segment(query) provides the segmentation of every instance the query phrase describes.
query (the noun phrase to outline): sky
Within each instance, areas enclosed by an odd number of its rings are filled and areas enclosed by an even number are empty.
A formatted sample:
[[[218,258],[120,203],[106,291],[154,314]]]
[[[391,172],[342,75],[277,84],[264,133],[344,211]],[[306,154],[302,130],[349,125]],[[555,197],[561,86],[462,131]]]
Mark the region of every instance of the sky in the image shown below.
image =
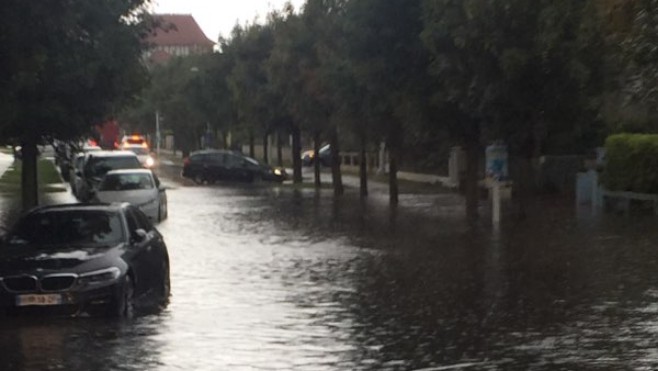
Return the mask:
[[[155,13],[168,13],[191,14],[209,39],[217,41],[220,34],[225,37],[229,37],[231,31],[237,22],[243,24],[253,21],[257,16],[260,22],[264,21],[268,12],[273,9],[282,9],[284,5],[288,0],[153,0]],[[297,10],[304,2],[304,0],[289,0]]]

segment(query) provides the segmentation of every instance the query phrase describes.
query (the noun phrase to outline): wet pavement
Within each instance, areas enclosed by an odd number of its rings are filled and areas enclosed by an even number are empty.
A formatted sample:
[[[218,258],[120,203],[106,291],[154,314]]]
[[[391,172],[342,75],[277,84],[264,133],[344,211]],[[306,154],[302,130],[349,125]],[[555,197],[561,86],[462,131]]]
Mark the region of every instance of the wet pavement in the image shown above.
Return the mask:
[[[336,201],[330,191],[298,190],[285,186],[250,185],[180,186],[169,191],[169,219],[160,225],[171,255],[172,302],[163,313],[130,320],[21,318],[0,323],[0,370],[573,370],[648,370],[658,368],[658,257],[656,219],[596,216],[550,199],[539,202],[535,216],[522,222],[511,222],[497,232],[488,225],[470,226],[464,224],[460,198],[451,194],[402,195],[400,208],[389,210],[386,195],[376,193],[363,203],[353,189]]]

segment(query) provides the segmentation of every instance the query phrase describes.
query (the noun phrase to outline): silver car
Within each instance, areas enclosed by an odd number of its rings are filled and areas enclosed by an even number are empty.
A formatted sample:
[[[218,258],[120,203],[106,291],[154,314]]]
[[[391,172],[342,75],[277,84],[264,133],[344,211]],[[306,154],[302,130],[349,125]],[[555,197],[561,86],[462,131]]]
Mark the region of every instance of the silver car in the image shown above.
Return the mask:
[[[159,222],[167,218],[168,213],[166,192],[155,175],[149,169],[125,169],[109,171],[105,176],[94,193],[93,200],[97,202],[107,203],[120,202],[128,202],[139,208],[145,214],[154,222]]]

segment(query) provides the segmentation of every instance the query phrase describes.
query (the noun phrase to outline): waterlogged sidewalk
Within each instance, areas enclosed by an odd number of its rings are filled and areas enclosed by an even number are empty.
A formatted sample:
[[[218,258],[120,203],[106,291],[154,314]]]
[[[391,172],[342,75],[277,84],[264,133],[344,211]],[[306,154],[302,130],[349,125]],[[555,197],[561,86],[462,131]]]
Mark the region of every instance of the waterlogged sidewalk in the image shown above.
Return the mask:
[[[0,153],[0,178],[5,173],[8,168],[12,165],[14,161],[13,156],[5,154],[1,152]]]
[[[21,212],[20,180],[21,178],[20,169],[14,169],[15,162],[13,156],[0,152],[0,227],[6,227],[12,225],[14,220]],[[38,168],[40,185],[39,190],[39,203],[42,205],[66,203],[73,203],[77,202],[66,186],[63,182],[56,169],[51,159],[40,159]]]

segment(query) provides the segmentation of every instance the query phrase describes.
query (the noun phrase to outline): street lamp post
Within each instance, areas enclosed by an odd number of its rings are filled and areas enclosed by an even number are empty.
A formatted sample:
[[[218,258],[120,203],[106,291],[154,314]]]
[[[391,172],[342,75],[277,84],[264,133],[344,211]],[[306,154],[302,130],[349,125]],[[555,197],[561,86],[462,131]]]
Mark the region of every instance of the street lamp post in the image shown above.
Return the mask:
[[[157,109],[155,114],[156,122],[156,153],[159,157],[160,153],[161,138],[160,125],[160,115],[158,110]]]

